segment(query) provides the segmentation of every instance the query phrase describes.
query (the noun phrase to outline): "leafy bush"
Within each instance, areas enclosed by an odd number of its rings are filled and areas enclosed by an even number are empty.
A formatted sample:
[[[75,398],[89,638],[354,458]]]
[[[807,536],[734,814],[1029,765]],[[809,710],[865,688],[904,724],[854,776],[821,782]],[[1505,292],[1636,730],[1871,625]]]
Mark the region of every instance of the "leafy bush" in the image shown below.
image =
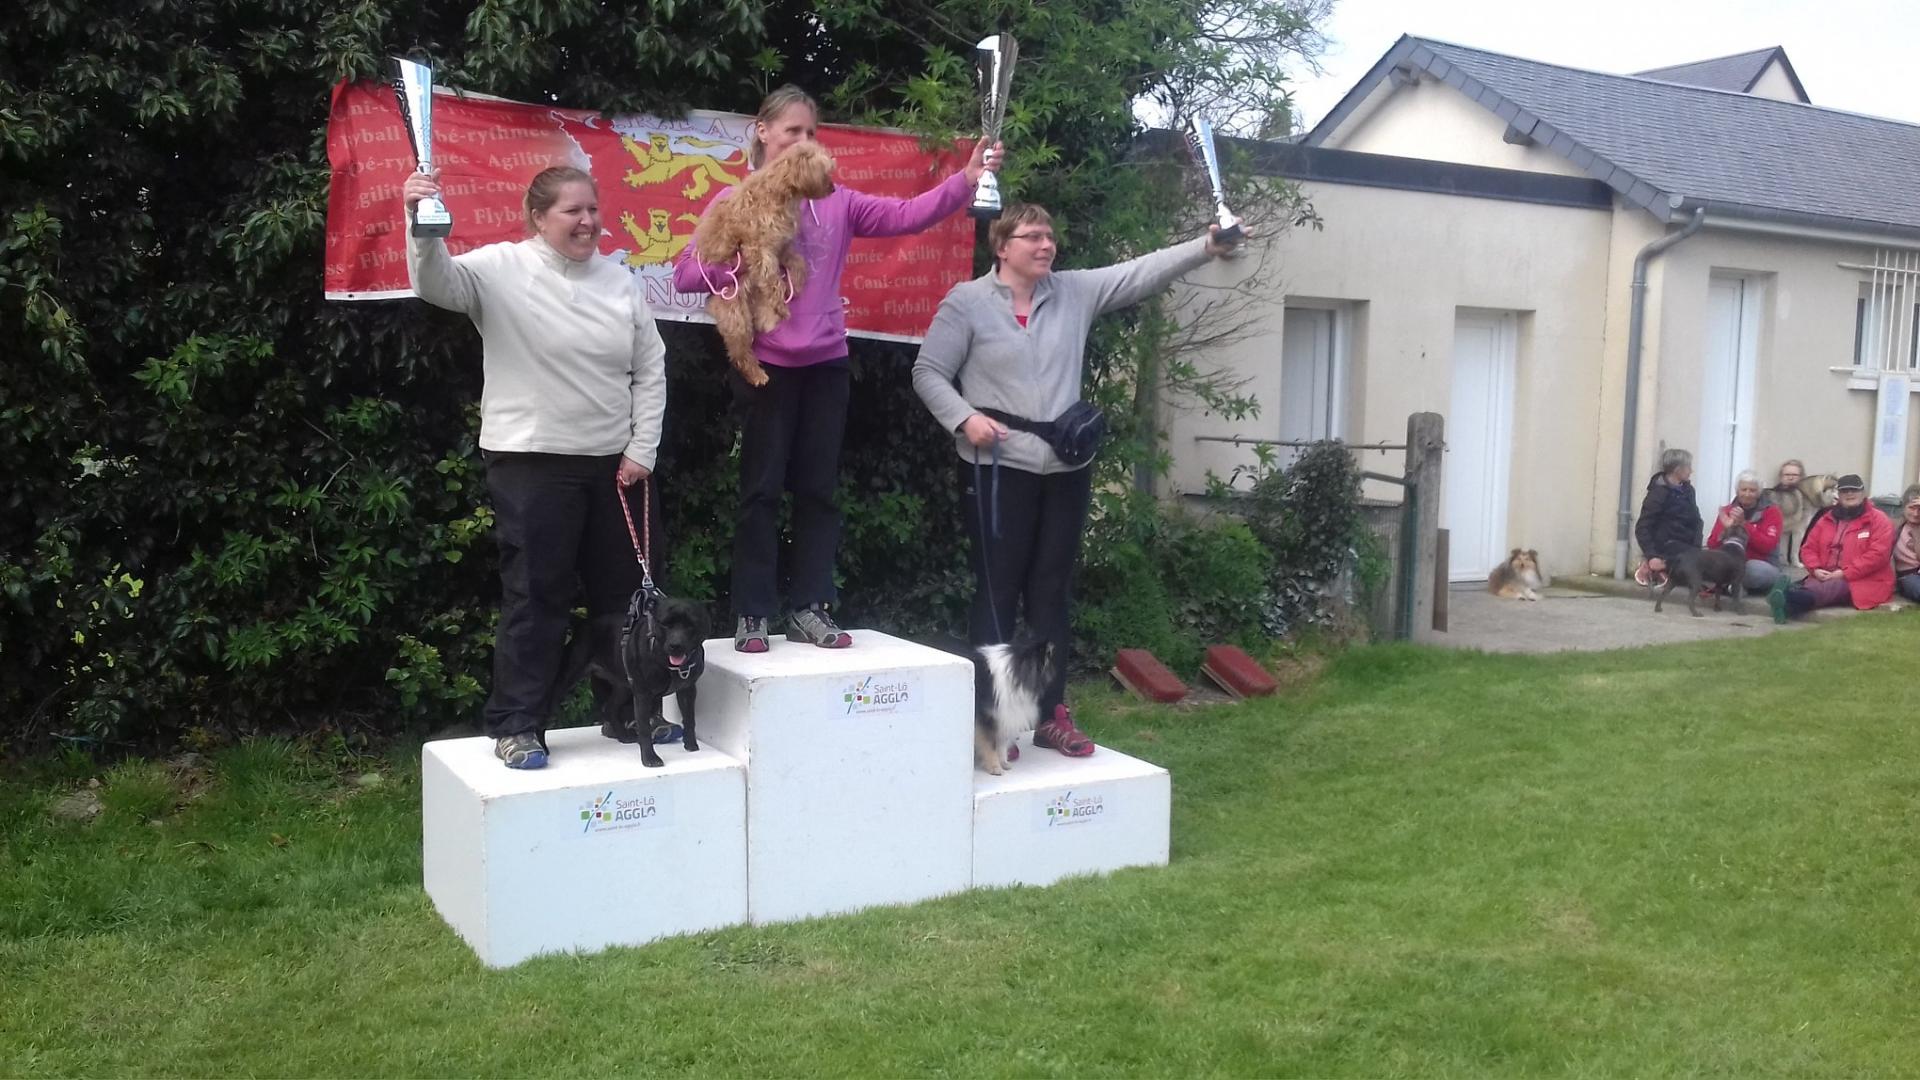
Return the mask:
[[[1118,647],[1147,648],[1176,671],[1190,673],[1198,668],[1206,645],[1232,642],[1250,647],[1258,643],[1268,556],[1250,530],[1238,521],[1204,522],[1180,507],[1162,508],[1137,495],[1122,502],[1133,511],[1097,522],[1087,548],[1075,618],[1078,658],[1083,664],[1104,668]]]
[[[1344,443],[1321,441],[1306,449],[1285,470],[1265,472],[1256,479],[1247,508],[1247,525],[1268,552],[1267,597],[1262,620],[1265,630],[1277,637],[1308,626],[1325,625],[1336,619],[1346,601],[1343,578],[1357,565],[1362,551],[1378,555],[1378,545],[1365,528],[1359,513],[1361,475]],[[1384,561],[1369,559],[1369,576],[1377,578]]]

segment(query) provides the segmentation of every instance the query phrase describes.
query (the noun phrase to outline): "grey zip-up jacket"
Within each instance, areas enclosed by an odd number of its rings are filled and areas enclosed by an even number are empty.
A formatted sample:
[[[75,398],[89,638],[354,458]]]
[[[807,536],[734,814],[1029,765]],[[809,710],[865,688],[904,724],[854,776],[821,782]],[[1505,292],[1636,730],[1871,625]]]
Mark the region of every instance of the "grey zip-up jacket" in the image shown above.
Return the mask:
[[[1135,303],[1163,289],[1182,274],[1209,261],[1204,237],[1100,269],[1055,271],[1036,281],[1028,325],[1022,329],[1013,313],[1011,289],[999,281],[995,272],[955,285],[941,303],[924,340],[913,370],[913,387],[936,420],[956,438],[956,450],[963,461],[975,461],[975,448],[959,430],[966,419],[986,406],[1041,423],[1054,419],[1080,398],[1086,338],[1094,317]],[[1000,463],[1040,475],[1072,471],[1040,436],[1013,430],[1000,445]],[[990,451],[979,451],[982,462]]]

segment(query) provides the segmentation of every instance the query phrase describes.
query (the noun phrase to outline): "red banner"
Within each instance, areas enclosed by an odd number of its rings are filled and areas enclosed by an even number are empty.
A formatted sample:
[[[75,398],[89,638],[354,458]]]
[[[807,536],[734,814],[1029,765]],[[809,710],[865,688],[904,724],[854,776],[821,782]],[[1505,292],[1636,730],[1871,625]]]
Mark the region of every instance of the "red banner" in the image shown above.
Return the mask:
[[[700,213],[718,190],[743,180],[752,117],[700,111],[676,122],[639,115],[614,117],[436,90],[432,107],[434,157],[454,226],[447,243],[452,252],[527,236],[521,197],[536,172],[553,165],[574,165],[596,176],[604,225],[600,251],[644,277],[648,302],[659,319],[704,320],[704,296],[678,293],[671,284],[671,263],[689,242]],[[334,92],[328,130],[331,183],[327,223],[326,297],[340,301],[412,296],[406,273],[401,185],[416,165],[393,90],[382,83],[340,84]],[[898,340],[919,340],[949,287],[971,274],[975,227],[962,214],[916,236],[854,240],[842,282],[851,334]],[[928,155],[913,136],[880,129],[822,126],[818,137],[837,159],[836,180],[870,194],[907,197],[926,191],[964,162],[959,153]]]

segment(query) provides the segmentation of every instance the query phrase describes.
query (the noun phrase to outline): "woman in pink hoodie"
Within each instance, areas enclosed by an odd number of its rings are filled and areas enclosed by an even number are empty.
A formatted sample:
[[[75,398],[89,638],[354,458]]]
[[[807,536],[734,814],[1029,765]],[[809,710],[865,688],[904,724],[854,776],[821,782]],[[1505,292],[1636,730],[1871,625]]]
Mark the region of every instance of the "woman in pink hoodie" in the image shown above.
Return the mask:
[[[1000,151],[978,142],[965,169],[920,196],[905,200],[872,196],[842,186],[802,210],[795,242],[808,267],[805,280],[789,303],[790,317],[754,340],[754,351],[770,378],[766,386],[751,388],[735,371],[728,374],[743,418],[740,501],[733,548],[731,592],[737,651],[765,652],[769,645],[769,620],[779,612],[777,576],[777,514],[782,490],[792,491],[794,548],[787,639],[835,649],[852,645],[851,636],[837,626],[827,612],[836,595],[832,578],[842,516],[834,498],[849,395],[848,355],[841,278],[851,241],[855,236],[892,236],[922,232],[965,206],[982,171],[999,169]],[[758,114],[749,150],[749,162],[756,168],[796,145],[815,140],[818,110],[814,100],[798,87],[784,86],[767,96]],[[684,293],[711,292],[734,283],[730,268],[702,263],[691,244],[675,267],[675,287]]]

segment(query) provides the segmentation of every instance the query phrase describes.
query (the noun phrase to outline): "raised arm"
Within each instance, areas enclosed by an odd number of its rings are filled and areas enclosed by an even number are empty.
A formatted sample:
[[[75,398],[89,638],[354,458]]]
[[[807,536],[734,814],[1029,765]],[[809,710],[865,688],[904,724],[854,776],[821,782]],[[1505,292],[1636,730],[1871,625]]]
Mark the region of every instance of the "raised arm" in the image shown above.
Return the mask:
[[[1092,289],[1096,310],[1103,314],[1129,306],[1161,291],[1183,274],[1207,262],[1211,255],[1207,237],[1201,237],[1130,260],[1098,269],[1061,272],[1073,275],[1078,287]]]
[[[973,186],[967,181],[964,171],[952,175],[930,190],[910,199],[902,199],[871,195],[849,189],[849,226],[854,236],[895,236],[921,232],[951,215],[967,203]]]
[[[437,306],[465,313],[477,321],[480,314],[480,278],[467,255],[456,261],[449,253],[443,238],[417,238],[406,229],[406,253],[410,287],[418,297]],[[422,199],[439,193],[439,185],[434,175],[415,171],[402,185],[403,229],[410,214]]]
[[[481,313],[481,278],[468,253],[457,258],[449,255],[444,238],[417,238],[409,234],[407,241],[407,262],[410,286],[419,298],[440,307],[465,313],[477,321]]]

